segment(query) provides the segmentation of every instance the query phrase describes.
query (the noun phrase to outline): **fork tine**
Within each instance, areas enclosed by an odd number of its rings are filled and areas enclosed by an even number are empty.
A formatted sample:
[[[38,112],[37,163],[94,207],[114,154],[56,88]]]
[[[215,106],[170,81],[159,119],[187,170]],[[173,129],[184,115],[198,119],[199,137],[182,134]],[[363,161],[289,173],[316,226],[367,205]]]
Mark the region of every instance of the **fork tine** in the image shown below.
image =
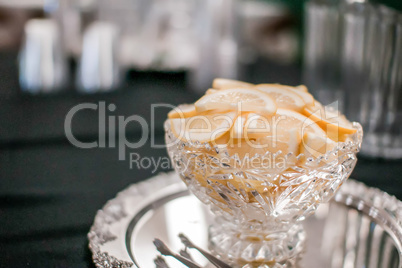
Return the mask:
[[[164,258],[162,256],[158,255],[154,260],[154,262],[156,266],[156,268],[169,268],[169,267],[166,262]]]
[[[165,245],[165,243],[160,240],[161,239],[155,238],[153,242],[158,251],[163,255],[171,255],[173,254],[169,248]]]
[[[184,257],[188,259],[193,261],[193,259],[189,252],[186,250],[187,248],[184,250],[180,250],[179,254]]]
[[[220,268],[230,268],[232,267],[221,260],[214,256],[208,252],[197,246],[193,243],[182,233],[180,233],[179,236],[180,239],[183,244],[187,247],[196,249],[198,251],[205,257],[213,264],[217,267]]]
[[[194,248],[196,246],[182,233],[181,233],[178,235],[181,241],[186,247],[190,248]]]
[[[155,238],[153,242],[157,249],[162,255],[171,256],[175,258],[177,260],[188,266],[190,268],[202,268],[199,265],[188,259],[181,256],[182,255],[177,254],[172,251],[166,246],[164,242],[157,238]]]

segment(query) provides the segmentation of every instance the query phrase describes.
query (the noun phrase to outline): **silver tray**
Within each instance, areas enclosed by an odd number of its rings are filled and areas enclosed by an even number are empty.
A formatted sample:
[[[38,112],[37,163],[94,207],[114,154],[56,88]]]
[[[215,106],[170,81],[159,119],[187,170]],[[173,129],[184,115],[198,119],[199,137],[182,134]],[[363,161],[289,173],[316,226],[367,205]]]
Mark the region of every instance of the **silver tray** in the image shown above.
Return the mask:
[[[207,208],[187,191],[184,183],[172,172],[158,175],[146,181],[132,185],[118,194],[115,198],[107,202],[103,209],[98,211],[88,236],[94,262],[97,267],[139,267],[143,268],[155,267],[153,260],[158,254],[152,242],[156,237],[166,242],[171,249],[178,251],[184,248],[177,236],[180,232],[184,233],[196,244],[207,249],[207,229],[213,217]],[[373,267],[384,268],[402,267],[402,202],[384,192],[349,179],[342,187],[330,203],[321,205],[315,215],[305,220],[304,224],[308,237],[306,251],[299,266],[311,268],[336,267],[362,267],[369,268]],[[191,250],[191,254],[197,262],[205,267],[211,267],[202,256]],[[169,257],[165,257],[170,268],[186,267]]]

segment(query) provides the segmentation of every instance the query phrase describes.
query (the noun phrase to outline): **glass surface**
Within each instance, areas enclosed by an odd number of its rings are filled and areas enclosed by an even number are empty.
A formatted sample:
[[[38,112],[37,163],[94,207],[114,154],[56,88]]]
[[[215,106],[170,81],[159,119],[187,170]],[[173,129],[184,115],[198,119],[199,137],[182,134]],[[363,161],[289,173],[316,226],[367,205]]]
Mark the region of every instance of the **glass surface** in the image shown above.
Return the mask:
[[[118,45],[119,31],[112,23],[97,21],[91,24],[86,30],[83,39],[83,48],[76,75],[76,83],[78,91],[82,93],[88,93],[105,92],[117,90],[122,81],[122,74],[121,67],[118,61]]]
[[[391,197],[353,182],[349,182],[330,204],[322,204],[314,216],[308,218],[303,224],[308,238],[305,250],[299,263],[296,267],[303,268],[339,268],[343,267],[356,268],[370,267],[381,268],[395,268],[400,267],[400,242],[396,236],[395,228],[400,229],[397,225],[387,229],[385,222],[380,222],[375,218],[388,217],[381,211],[370,217],[369,215],[373,208],[370,204],[363,201],[372,192],[372,197],[377,199],[377,204],[381,200],[392,206]],[[201,203],[194,197],[185,193],[174,198],[168,198],[158,205],[154,204],[139,217],[135,216],[130,224],[135,224],[134,230],[130,232],[126,243],[130,244],[131,253],[140,267],[154,267],[153,261],[158,254],[152,243],[153,239],[157,237],[164,241],[173,251],[178,252],[184,247],[177,235],[181,232],[187,235],[196,245],[208,249],[207,232],[208,226],[211,222],[212,215],[206,206]],[[194,249],[187,249],[195,261],[203,267],[214,267]],[[163,257],[170,267],[180,268],[186,267],[171,257]],[[348,196],[347,192],[354,193],[354,197]],[[364,188],[363,194],[358,190]]]
[[[339,67],[339,40],[340,16],[338,6],[336,5],[337,1],[311,1],[306,3],[305,12],[304,71],[303,76],[304,81],[315,98],[325,104],[329,104],[342,99],[342,92],[340,88]]]
[[[61,91],[65,86],[67,79],[66,59],[63,50],[59,31],[55,22],[49,19],[31,19],[26,24],[24,28],[24,41],[22,45],[19,57],[19,80],[22,91],[32,94],[46,94]]]
[[[367,1],[316,1],[309,2],[306,6],[306,37],[305,44],[304,77],[305,82],[317,99],[325,104],[329,104],[338,101],[340,108],[350,120],[362,122],[365,133],[362,149],[363,154],[388,158],[402,158],[402,15],[384,6],[371,4]]]
[[[152,262],[159,254],[151,241],[155,238],[160,238],[175,252],[185,247],[179,243],[178,232],[183,232],[197,245],[206,249],[208,245],[207,230],[213,219],[212,215],[208,208],[187,191],[185,185],[175,172],[160,174],[142,182],[131,185],[122,191],[113,199],[108,201],[102,209],[98,211],[88,235],[89,247],[92,252],[93,260],[97,267],[139,267],[144,268],[155,267]],[[401,268],[402,244],[402,202],[378,189],[368,187],[349,178],[339,190],[329,204],[321,204],[315,214],[305,220],[303,225],[307,235],[306,246],[298,267],[303,268]],[[179,262],[170,257],[163,257],[172,268],[182,267]],[[193,250],[188,250],[201,266],[207,262]]]

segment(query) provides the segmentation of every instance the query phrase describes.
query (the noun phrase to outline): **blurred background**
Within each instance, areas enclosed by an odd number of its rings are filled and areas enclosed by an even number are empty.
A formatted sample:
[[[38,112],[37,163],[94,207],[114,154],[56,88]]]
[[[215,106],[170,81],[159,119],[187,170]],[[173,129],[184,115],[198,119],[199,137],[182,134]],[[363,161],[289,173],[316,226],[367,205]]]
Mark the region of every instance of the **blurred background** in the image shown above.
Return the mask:
[[[112,0],[0,0],[0,227],[0,267],[92,267],[86,236],[96,212],[104,203],[129,184],[140,181],[167,169],[160,167],[153,169],[130,168],[129,161],[118,161],[118,149],[108,145],[90,149],[79,149],[70,144],[66,137],[64,125],[67,112],[81,103],[114,104],[116,109],[106,110],[106,116],[124,116],[139,115],[149,122],[150,138],[142,148],[128,150],[144,157],[167,157],[166,150],[152,145],[164,143],[163,124],[169,108],[160,108],[151,112],[151,104],[165,103],[174,105],[193,102],[210,87],[213,77],[238,79],[253,83],[306,84],[313,95],[325,105],[338,101],[339,108],[351,119],[362,122],[366,135],[358,164],[352,177],[402,198],[401,180],[402,164],[402,3],[398,0],[367,1],[357,0]],[[119,136],[100,132],[100,111],[87,109],[79,112],[72,120],[72,132],[78,140],[86,142],[98,141],[101,137],[115,140]],[[126,126],[125,135],[132,143],[142,138],[142,129],[134,123]]]

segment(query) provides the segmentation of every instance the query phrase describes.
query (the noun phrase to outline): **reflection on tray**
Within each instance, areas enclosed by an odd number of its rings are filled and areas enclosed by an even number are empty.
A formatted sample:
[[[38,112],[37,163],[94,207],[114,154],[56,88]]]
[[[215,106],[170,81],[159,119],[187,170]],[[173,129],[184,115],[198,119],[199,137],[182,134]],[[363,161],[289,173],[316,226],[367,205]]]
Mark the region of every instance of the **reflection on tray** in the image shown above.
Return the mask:
[[[369,217],[354,209],[349,208],[344,205],[332,202],[330,206],[322,205],[315,216],[307,220],[305,226],[309,238],[306,252],[298,267],[320,268],[325,267],[398,267],[399,261],[399,256],[397,248],[391,236],[379,225],[372,221]],[[208,248],[208,221],[212,216],[205,207],[194,196],[185,196],[170,201],[157,209],[146,214],[137,225],[137,231],[131,242],[134,254],[140,267],[153,267],[153,260],[158,253],[154,248],[152,242],[154,238],[158,237],[167,242],[170,248],[177,252],[184,247],[177,236],[181,232],[191,235],[191,239],[198,245],[204,248]],[[188,249],[196,262],[205,265],[209,262],[194,249]],[[186,267],[173,258],[166,258],[169,267]],[[323,254],[317,254],[317,250],[321,248]]]
[[[163,174],[146,182],[146,187],[141,184],[132,186],[118,195],[116,199],[109,202],[95,218],[95,223],[101,222],[102,228],[93,228],[89,236],[95,259],[101,257],[102,251],[108,253],[106,262],[117,261],[110,256],[132,262],[134,267],[155,267],[154,260],[158,253],[152,242],[156,236],[167,244],[169,248],[176,252],[184,248],[177,236],[181,232],[186,234],[195,244],[208,250],[208,227],[213,219],[208,209],[193,196],[188,194],[183,183],[174,174]],[[304,224],[308,236],[307,249],[297,267],[314,268],[360,267],[392,268],[401,267],[402,238],[401,215],[402,202],[377,189],[367,187],[362,184],[349,179],[330,203],[321,205],[314,216],[307,219]],[[116,213],[116,207],[112,210],[112,205],[120,205],[126,213],[126,217],[116,217],[114,222],[109,220],[102,222],[102,217],[107,218],[112,213]],[[199,252],[193,249],[187,249],[195,261],[204,267],[215,267],[206,266],[208,262]],[[166,257],[167,266],[177,268],[186,267],[172,257]],[[117,237],[99,245],[99,238],[113,235]],[[94,251],[95,245],[99,247],[99,252]],[[123,256],[131,256],[131,260]]]

